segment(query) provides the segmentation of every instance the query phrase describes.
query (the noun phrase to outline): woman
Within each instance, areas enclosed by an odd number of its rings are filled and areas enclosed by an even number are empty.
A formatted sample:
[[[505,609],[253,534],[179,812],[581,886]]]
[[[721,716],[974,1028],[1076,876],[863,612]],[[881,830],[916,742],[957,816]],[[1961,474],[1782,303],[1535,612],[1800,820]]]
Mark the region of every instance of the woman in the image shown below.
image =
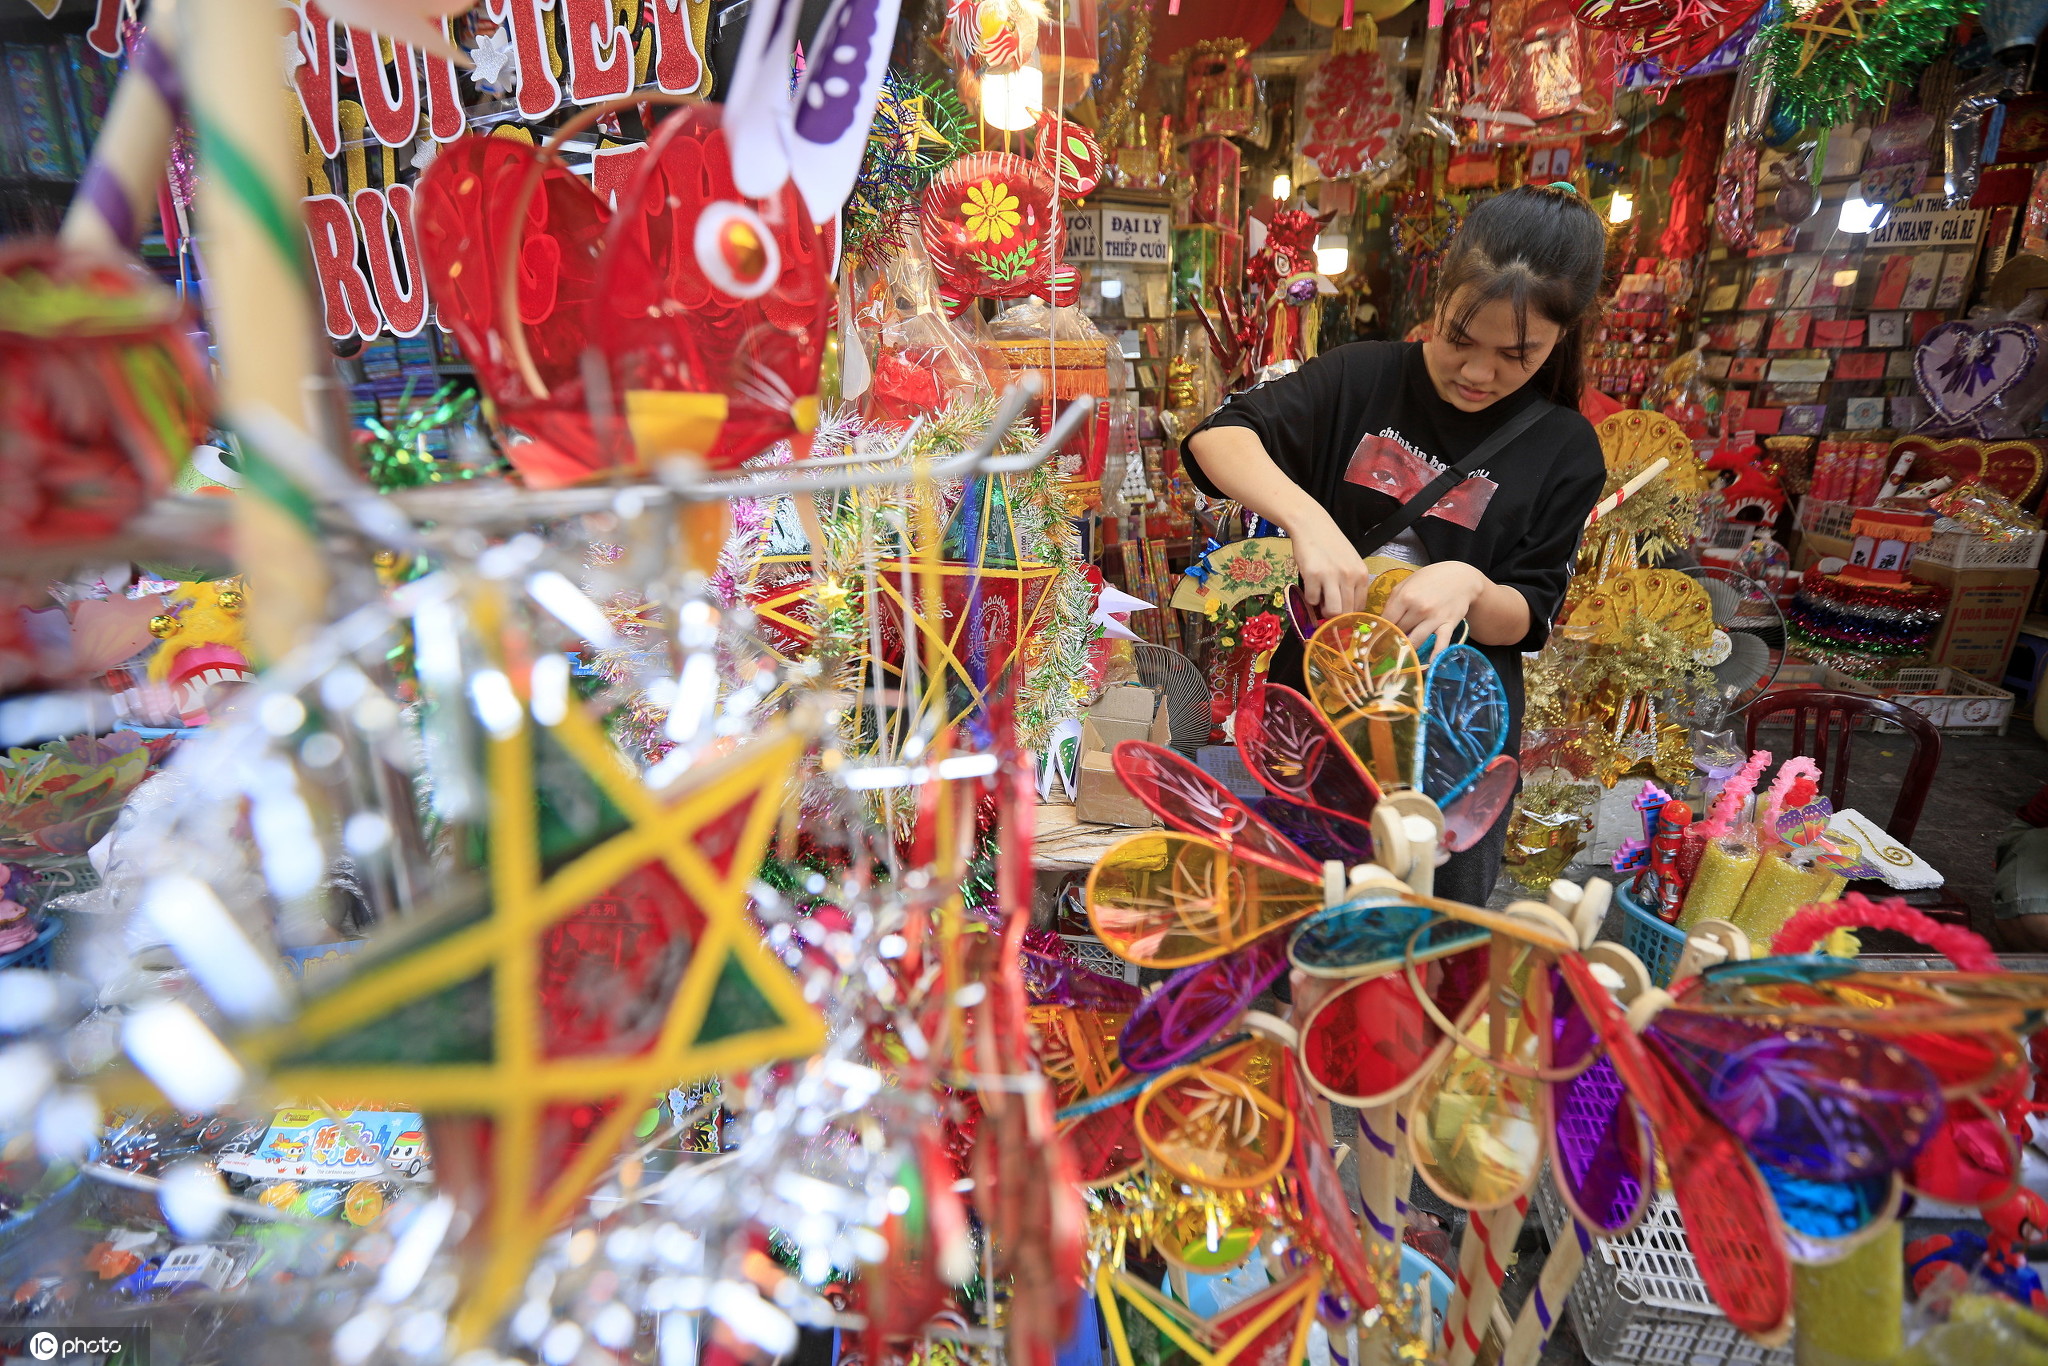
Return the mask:
[[[1477,206],[1451,245],[1441,273],[1432,336],[1418,343],[1361,342],[1335,348],[1289,375],[1235,396],[1184,441],[1185,462],[1197,486],[1261,515],[1291,536],[1307,599],[1325,616],[1363,609],[1371,576],[1361,557],[1372,552],[1394,556],[1419,566],[1391,595],[1384,614],[1421,646],[1432,634],[1447,641],[1460,622],[1501,674],[1511,704],[1510,755],[1518,749],[1523,701],[1521,654],[1541,648],[1566,588],[1584,519],[1601,493],[1605,470],[1593,428],[1577,410],[1585,330],[1593,314],[1605,255],[1605,226],[1571,185],[1512,189]],[[1437,894],[1483,905],[1499,875],[1506,816],[1484,839],[1437,870]],[[1290,641],[1273,661],[1274,680],[1301,687],[1300,645]]]

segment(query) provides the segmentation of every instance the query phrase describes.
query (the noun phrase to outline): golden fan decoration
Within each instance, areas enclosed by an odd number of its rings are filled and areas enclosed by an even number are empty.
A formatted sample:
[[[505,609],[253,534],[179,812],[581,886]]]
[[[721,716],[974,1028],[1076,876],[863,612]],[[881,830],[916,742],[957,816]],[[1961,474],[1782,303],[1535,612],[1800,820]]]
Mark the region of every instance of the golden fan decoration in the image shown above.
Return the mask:
[[[1635,410],[1611,415],[1596,427],[1607,471],[1603,495],[1612,493],[1661,457],[1668,462],[1665,472],[1598,522],[1586,536],[1580,548],[1580,579],[1603,580],[1616,571],[1632,568],[1689,545],[1701,529],[1707,479],[1692,442],[1677,422],[1659,413]]]
[[[1601,646],[1620,646],[1640,634],[1647,624],[1664,629],[1694,652],[1709,648],[1713,638],[1712,605],[1702,585],[1684,572],[1660,569],[1630,569],[1619,572],[1590,589],[1572,609],[1565,628],[1570,637]]]

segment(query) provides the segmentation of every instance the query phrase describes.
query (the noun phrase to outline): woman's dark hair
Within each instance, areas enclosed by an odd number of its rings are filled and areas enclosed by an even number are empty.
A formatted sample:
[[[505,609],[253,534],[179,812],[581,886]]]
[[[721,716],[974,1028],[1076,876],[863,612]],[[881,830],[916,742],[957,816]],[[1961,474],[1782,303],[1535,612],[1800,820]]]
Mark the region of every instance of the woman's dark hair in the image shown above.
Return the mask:
[[[1456,299],[1459,311],[1440,320],[1452,331],[1463,330],[1482,306],[1505,299],[1513,306],[1519,339],[1525,338],[1528,310],[1532,307],[1561,328],[1562,336],[1531,382],[1539,393],[1551,401],[1576,410],[1580,394],[1586,324],[1592,315],[1604,269],[1607,231],[1590,205],[1576,191],[1557,186],[1523,186],[1495,195],[1473,209],[1452,241],[1438,283],[1438,308],[1446,311]]]

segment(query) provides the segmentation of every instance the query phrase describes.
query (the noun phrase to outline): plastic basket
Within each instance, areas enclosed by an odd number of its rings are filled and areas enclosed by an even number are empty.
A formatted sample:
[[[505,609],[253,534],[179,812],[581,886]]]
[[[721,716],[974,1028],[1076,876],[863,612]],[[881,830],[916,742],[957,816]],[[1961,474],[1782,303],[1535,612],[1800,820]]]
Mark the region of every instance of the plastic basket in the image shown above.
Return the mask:
[[[1676,1207],[1669,1194],[1655,1195],[1637,1228],[1617,1239],[1596,1239],[1567,1301],[1583,1352],[1594,1366],[1718,1366],[1728,1362],[1759,1366],[1794,1366],[1792,1347],[1763,1347],[1739,1332],[1712,1303],[1691,1254]],[[1547,1170],[1536,1183],[1537,1204],[1554,1247],[1564,1235],[1567,1216]]]
[[[1924,716],[1945,733],[2005,734],[2015,703],[2014,694],[1954,668],[1902,668],[1894,679],[1868,680],[1864,686]],[[1898,733],[1900,728],[1889,721],[1877,721],[1873,727],[1879,733]]]
[[[1839,539],[1849,538],[1855,507],[1853,503],[1816,500],[1809,496],[1800,501],[1797,523],[1800,530]]]
[[[54,947],[64,928],[61,915],[49,914],[36,938],[26,945],[8,954],[0,955],[0,970],[19,968],[28,969],[41,969],[50,967]]]
[[[1065,941],[1083,967],[1100,975],[1136,985],[1140,971],[1137,966],[1119,957],[1100,940],[1092,936],[1062,933],[1061,938]]]
[[[1616,887],[1614,897],[1625,917],[1624,945],[1642,961],[1655,985],[1668,986],[1687,939],[1686,933],[1643,908],[1635,899],[1630,883],[1622,883]]]
[[[2027,536],[2008,542],[1995,542],[1953,525],[1944,519],[1938,523],[1932,539],[1920,546],[1914,557],[1914,563],[1931,563],[1957,570],[2001,569],[2024,570],[2036,567],[2041,561],[2044,543],[2048,543],[2048,532],[2036,531]]]

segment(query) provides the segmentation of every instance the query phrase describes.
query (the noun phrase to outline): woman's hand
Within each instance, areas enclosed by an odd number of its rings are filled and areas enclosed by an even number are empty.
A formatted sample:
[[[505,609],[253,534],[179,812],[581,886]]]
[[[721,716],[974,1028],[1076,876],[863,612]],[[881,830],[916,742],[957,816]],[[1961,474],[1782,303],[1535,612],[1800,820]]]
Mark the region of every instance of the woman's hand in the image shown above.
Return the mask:
[[[1326,512],[1317,507],[1314,515],[1298,518],[1298,525],[1288,528],[1306,599],[1324,618],[1364,610],[1372,575],[1351,543]]]
[[[1455,561],[1442,561],[1418,569],[1395,588],[1388,601],[1384,616],[1408,635],[1420,651],[1429,635],[1436,634],[1438,650],[1451,643],[1451,633],[1458,623],[1465,620],[1480,597],[1494,585],[1488,577],[1472,565]]]

